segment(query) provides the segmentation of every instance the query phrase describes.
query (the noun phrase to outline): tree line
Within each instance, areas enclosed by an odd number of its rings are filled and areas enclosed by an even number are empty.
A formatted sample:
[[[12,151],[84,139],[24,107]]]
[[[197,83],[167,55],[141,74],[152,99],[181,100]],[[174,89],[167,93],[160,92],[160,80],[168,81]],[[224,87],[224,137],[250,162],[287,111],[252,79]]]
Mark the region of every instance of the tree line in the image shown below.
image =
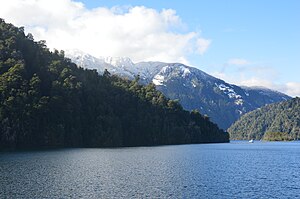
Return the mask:
[[[285,140],[289,139],[298,140],[300,139],[300,98],[297,97],[290,100],[278,103],[271,104],[258,109],[254,111],[248,113],[243,116],[228,129],[231,139],[262,139],[267,132],[272,132],[266,136],[269,137],[281,137]]]
[[[219,129],[217,125],[211,122],[197,111],[190,112],[183,110],[178,101],[168,99],[160,92],[155,89],[155,85],[151,84],[145,86],[139,85],[139,77],[131,81],[111,75],[107,70],[103,75],[99,75],[96,70],[83,69],[77,66],[64,56],[64,52],[56,50],[52,53],[47,47],[45,41],[34,41],[33,36],[29,34],[25,35],[23,27],[19,28],[7,23],[0,18],[0,149],[40,148],[45,147],[108,147],[195,143],[220,142],[228,142],[229,137],[227,133]]]

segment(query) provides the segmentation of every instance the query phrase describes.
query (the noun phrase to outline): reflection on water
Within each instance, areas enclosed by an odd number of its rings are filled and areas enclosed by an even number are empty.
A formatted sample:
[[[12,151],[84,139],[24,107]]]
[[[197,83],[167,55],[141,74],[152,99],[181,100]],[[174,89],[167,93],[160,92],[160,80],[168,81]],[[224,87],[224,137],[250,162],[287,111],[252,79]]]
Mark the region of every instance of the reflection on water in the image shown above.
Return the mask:
[[[71,149],[35,152],[22,152],[0,153],[0,198],[134,198],[269,198],[293,198],[300,197],[300,180],[299,176],[300,160],[300,143],[296,142],[274,143],[266,143],[256,142],[252,144],[245,142],[233,142],[229,144],[184,145],[174,146],[146,147],[111,149]]]

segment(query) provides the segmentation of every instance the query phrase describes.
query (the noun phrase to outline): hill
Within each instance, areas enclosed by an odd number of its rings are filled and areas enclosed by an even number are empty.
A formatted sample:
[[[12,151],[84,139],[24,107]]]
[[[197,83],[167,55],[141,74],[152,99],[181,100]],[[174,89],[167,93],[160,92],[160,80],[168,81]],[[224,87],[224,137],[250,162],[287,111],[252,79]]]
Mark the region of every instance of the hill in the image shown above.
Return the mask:
[[[300,137],[300,98],[294,98],[284,102],[272,104],[268,105],[246,114],[243,116],[228,129],[231,139],[263,139],[265,134],[267,133],[267,139],[275,139],[275,137],[285,137],[284,139],[288,139],[284,135],[287,134],[290,139],[298,140]]]
[[[156,88],[169,98],[174,100],[178,99],[183,108],[190,111],[197,109],[203,114],[209,116],[213,122],[217,123],[222,129],[226,129],[242,115],[270,103],[284,101],[291,98],[279,92],[263,88],[257,88],[241,87],[230,84],[220,79],[214,77],[194,67],[190,67],[183,64],[177,63],[149,62],[145,62],[133,63],[129,58],[123,57],[95,57],[77,50],[66,51],[66,56],[70,58],[81,67],[95,69],[102,74],[106,69],[113,74],[133,80],[135,76],[139,75],[142,83],[145,85],[151,83],[155,84]]]
[[[173,144],[217,142],[228,142],[228,134],[219,129],[216,124],[210,122],[208,118],[201,115],[197,111],[187,112],[176,101],[167,99],[162,93],[156,90],[153,84],[142,86],[138,84],[138,77],[132,81],[113,76],[107,71],[101,76],[94,70],[80,68],[69,59],[64,57],[64,51],[50,52],[44,41],[34,41],[32,34],[24,35],[24,29],[13,26],[0,19],[0,143],[0,149],[40,148],[45,147],[105,147]]]

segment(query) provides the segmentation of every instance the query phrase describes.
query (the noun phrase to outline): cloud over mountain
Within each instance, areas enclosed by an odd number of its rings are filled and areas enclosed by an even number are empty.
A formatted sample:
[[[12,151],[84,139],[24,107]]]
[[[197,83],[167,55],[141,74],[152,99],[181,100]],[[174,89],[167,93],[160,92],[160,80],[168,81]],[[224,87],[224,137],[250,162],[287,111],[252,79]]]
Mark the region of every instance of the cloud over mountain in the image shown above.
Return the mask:
[[[55,0],[51,1],[41,0],[37,1],[31,0],[9,0],[11,1],[0,0],[1,5],[0,9],[1,17],[7,21],[15,24],[19,26],[25,26],[25,30],[32,33],[37,40],[46,40],[49,47],[59,49],[71,49],[76,48],[96,56],[124,56],[131,57],[134,61],[153,60],[188,63],[187,56],[191,54],[203,54],[210,44],[210,40],[201,37],[199,32],[191,31],[184,31],[184,24],[174,10],[170,9],[164,9],[160,11],[142,6],[130,7],[114,7],[112,8],[100,7],[92,9],[87,9],[82,3],[69,0]]]

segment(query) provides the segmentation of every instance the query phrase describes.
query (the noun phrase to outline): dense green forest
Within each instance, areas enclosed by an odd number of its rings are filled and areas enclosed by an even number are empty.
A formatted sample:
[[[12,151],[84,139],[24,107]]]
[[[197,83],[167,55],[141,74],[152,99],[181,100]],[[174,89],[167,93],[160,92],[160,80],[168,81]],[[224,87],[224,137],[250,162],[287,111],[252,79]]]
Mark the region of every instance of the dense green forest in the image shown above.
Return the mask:
[[[217,142],[228,142],[228,133],[222,131],[213,123],[196,111],[189,112],[182,109],[181,105],[175,100],[169,100],[156,90],[153,84],[142,86],[138,83],[139,77],[132,81],[113,76],[106,70],[102,77],[94,70],[89,70],[78,67],[68,59],[64,57],[64,51],[50,52],[44,41],[34,41],[32,34],[24,35],[24,29],[13,26],[0,18],[0,149],[14,148],[12,149],[51,147],[104,147],[173,144]]]
[[[284,140],[293,139],[297,140],[300,139],[300,98],[293,98],[293,99],[283,102],[268,105],[246,114],[243,116],[228,129],[231,139],[263,139],[266,132],[277,132],[269,134],[266,139],[276,139],[281,137]],[[288,136],[284,135],[288,134]]]
[[[289,141],[294,140],[289,135],[288,133],[280,132],[266,132],[263,137],[263,140],[266,141]]]

